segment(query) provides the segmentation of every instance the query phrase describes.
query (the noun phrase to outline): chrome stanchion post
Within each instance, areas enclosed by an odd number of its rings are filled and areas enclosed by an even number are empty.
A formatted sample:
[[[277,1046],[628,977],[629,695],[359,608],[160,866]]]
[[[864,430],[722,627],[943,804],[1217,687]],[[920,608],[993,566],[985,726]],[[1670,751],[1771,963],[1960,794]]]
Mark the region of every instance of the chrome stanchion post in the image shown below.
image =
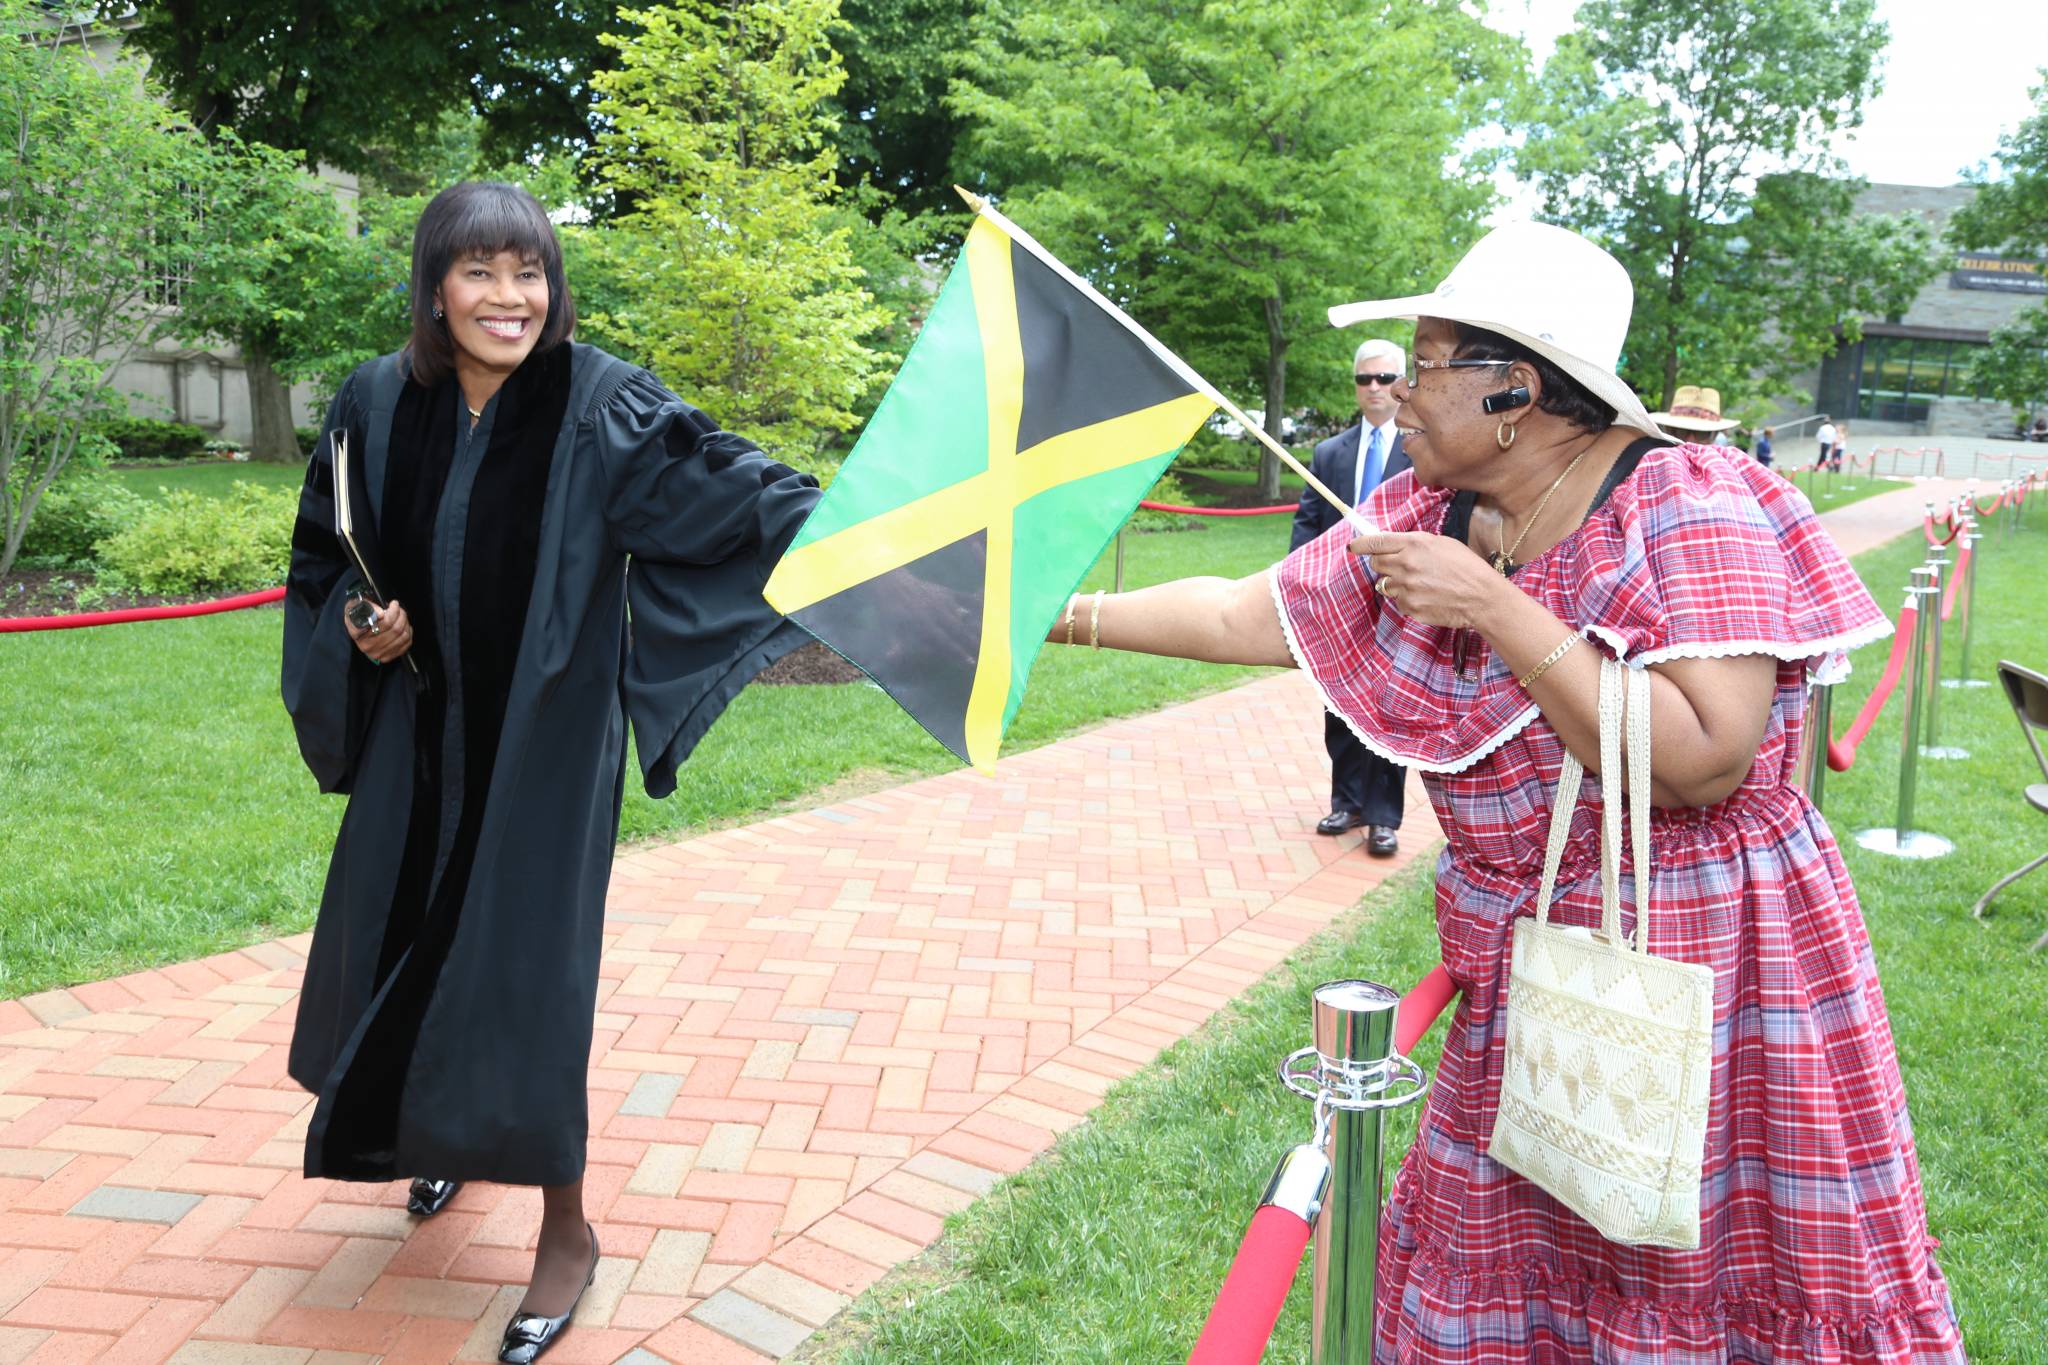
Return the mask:
[[[1940,743],[1939,715],[1940,684],[1942,669],[1944,623],[1941,618],[1942,599],[1947,589],[1951,567],[1947,562],[1948,546],[1934,546],[1929,549],[1926,566],[1935,572],[1931,584],[1934,591],[1929,601],[1928,614],[1931,620],[1922,691],[1925,719],[1921,755],[1938,761],[1969,758],[1968,750]]]
[[[1939,615],[1939,590],[1931,586],[1935,572],[1925,567],[1912,569],[1908,598],[1917,605],[1917,620],[1901,679],[1906,690],[1902,700],[1902,734],[1897,822],[1894,828],[1864,830],[1856,836],[1859,846],[1869,850],[1914,859],[1940,857],[1953,850],[1953,844],[1944,837],[1912,828],[1921,732],[1923,675],[1930,641],[1930,614]]]
[[[1974,520],[1964,520],[1958,543],[1962,545],[1961,578],[1957,588],[1958,602],[1957,610],[1961,617],[1958,670],[1956,677],[1942,680],[1942,686],[1952,688],[1976,688],[1991,686],[1989,680],[1974,679],[1970,676],[1969,658],[1973,627],[1974,603],[1974,584],[1977,568],[1977,547],[1983,539]]]
[[[1391,988],[1366,980],[1341,980],[1320,985],[1312,995],[1313,1045],[1290,1055],[1281,1065],[1280,1076],[1291,1090],[1316,1100],[1317,1141],[1330,1158],[1329,1184],[1315,1225],[1311,1357],[1313,1365],[1367,1365],[1372,1356],[1375,1282],[1383,1179],[1382,1112],[1420,1099],[1429,1082],[1419,1066],[1395,1052],[1393,1034],[1401,996]]]
[[[1822,806],[1826,774],[1828,769],[1827,755],[1831,726],[1832,684],[1814,683],[1809,690],[1809,702],[1806,716],[1807,734],[1806,738],[1807,768],[1806,782],[1808,797],[1817,811]]]
[[[1119,528],[1115,538],[1114,583],[1113,591],[1118,594],[1124,593],[1125,571],[1125,532]]]

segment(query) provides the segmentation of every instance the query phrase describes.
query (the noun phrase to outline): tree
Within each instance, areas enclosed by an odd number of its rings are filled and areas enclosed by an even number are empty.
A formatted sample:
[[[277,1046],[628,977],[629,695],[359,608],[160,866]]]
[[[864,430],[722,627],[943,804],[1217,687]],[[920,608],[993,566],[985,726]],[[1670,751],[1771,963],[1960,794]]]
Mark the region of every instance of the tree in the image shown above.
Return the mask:
[[[1950,218],[1949,233],[1956,246],[1968,249],[2001,249],[2011,254],[2048,258],[2048,69],[2043,70],[2044,81],[2032,89],[2035,111],[2016,131],[2002,137],[1997,157],[2001,173],[1994,179],[1984,167],[1970,177],[1979,187],[1975,198]],[[2013,406],[2017,423],[2024,426],[2041,404],[2048,403],[2048,301],[2024,311],[1992,334],[1990,346],[1977,358],[1975,367],[1988,391]]]
[[[0,1],[0,275],[0,576],[11,569],[38,505],[76,451],[90,422],[117,404],[109,382],[117,367],[164,333],[168,320],[163,293],[196,248],[183,212],[167,212],[204,173],[204,148],[179,128],[132,63],[98,64],[50,20],[44,7],[21,0]]]
[[[846,430],[857,420],[852,406],[877,378],[877,356],[863,341],[882,325],[849,247],[849,224],[835,218],[833,122],[826,104],[843,75],[827,36],[837,0],[684,0],[672,6],[620,13],[638,32],[618,38],[619,68],[595,78],[610,127],[601,140],[601,179],[631,205],[599,239],[610,281],[630,310],[590,315],[588,331],[644,358],[663,379],[723,422],[787,456],[817,445],[820,433]]]
[[[1290,401],[1289,362],[1301,362],[1311,379],[1302,389],[1330,412],[1350,406],[1345,367],[1357,338],[1332,332],[1324,315],[1329,304],[1426,288],[1473,235],[1494,194],[1481,177],[1446,173],[1445,161],[1498,104],[1520,69],[1519,48],[1455,7],[1401,0],[1370,10],[1338,0],[1272,0],[1256,5],[1103,5],[1091,0],[989,0],[952,103],[970,120],[964,158],[987,169],[978,187],[1000,197],[1008,213],[1226,391],[1263,402],[1266,429],[1277,438]],[[1278,463],[1264,457],[1260,485],[1266,498],[1278,496]]]
[[[611,9],[588,0],[509,0],[479,7],[452,5],[443,0],[356,0],[348,4],[310,4],[297,0],[141,0],[124,40],[149,56],[152,72],[209,138],[230,129],[246,143],[288,149],[311,171],[324,164],[355,173],[387,169],[446,150],[445,112],[463,108],[483,121],[479,135],[484,159],[521,157],[535,151],[587,149],[592,133],[587,114],[590,72],[607,58],[598,38]],[[259,452],[282,453],[279,430],[289,434],[289,401],[276,355],[259,350],[246,358]],[[119,0],[101,0],[102,13],[113,17],[132,8]],[[276,307],[291,310],[297,294],[288,290]]]
[[[846,0],[832,34],[847,76],[836,97],[840,184],[848,190],[869,183],[884,192],[868,202],[877,219],[892,205],[914,215],[953,211],[959,206],[951,191],[956,145],[962,129],[962,117],[944,100],[950,81],[957,74],[979,0]]]
[[[391,222],[388,198],[366,195],[363,207],[372,218],[359,233],[326,186],[300,168],[292,156],[223,130],[211,144],[210,174],[201,194],[198,232],[217,245],[196,263],[175,326],[189,341],[213,336],[236,344],[249,368],[254,452],[258,458],[291,459],[300,456],[285,384],[311,378],[330,386],[362,360],[398,347],[408,332],[409,237],[419,204],[407,200],[401,222]]]
[[[1845,178],[1828,147],[1833,134],[1860,125],[1862,103],[1879,89],[1878,63],[1888,32],[1874,16],[1875,0],[1759,0],[1736,6],[1713,0],[1587,0],[1541,75],[1517,169],[1543,192],[1545,216],[1598,239],[1627,266],[1638,287],[1622,373],[1658,406],[1668,406],[1681,379],[1717,386],[1730,406],[1777,395],[1858,329],[1860,316],[1898,316],[1939,267],[1930,233],[1908,217],[1854,216],[1853,203],[1862,182]]]

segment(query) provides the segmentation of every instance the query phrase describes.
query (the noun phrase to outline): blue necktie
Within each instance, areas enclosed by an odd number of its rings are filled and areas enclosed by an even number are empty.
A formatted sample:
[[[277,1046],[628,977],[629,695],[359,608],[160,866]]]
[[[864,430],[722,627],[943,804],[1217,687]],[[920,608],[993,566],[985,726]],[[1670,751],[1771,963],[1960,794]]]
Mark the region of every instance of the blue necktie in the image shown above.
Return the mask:
[[[1358,504],[1362,504],[1380,480],[1384,465],[1383,430],[1375,426],[1372,431],[1364,469],[1364,475],[1359,486]]]

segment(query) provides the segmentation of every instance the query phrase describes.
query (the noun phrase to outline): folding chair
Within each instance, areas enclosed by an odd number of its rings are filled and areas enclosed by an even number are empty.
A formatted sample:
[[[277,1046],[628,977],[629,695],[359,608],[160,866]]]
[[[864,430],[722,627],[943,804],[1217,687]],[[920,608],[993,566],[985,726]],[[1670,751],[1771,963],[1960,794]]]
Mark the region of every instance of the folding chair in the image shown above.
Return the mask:
[[[2045,779],[2048,779],[2048,754],[2044,754],[2037,732],[2048,731],[2048,676],[2002,659],[1997,667],[2000,681]],[[1995,883],[1974,906],[1973,917],[1982,918],[1994,896],[2005,887],[2048,863],[2048,853],[2044,853]],[[2028,785],[2025,790],[2026,800],[2039,811],[2048,814],[2048,781]],[[2044,933],[2031,947],[2037,951],[2048,944],[2048,933]]]

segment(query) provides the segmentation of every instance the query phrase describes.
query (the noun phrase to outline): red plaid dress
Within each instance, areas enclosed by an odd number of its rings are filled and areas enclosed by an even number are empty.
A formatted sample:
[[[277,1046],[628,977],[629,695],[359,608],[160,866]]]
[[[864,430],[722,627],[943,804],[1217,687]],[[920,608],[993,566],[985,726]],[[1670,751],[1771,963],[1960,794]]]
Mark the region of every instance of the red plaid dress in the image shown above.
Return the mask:
[[[1702,1244],[1695,1252],[1618,1246],[1486,1154],[1501,1077],[1511,918],[1532,911],[1563,746],[1500,660],[1468,633],[1465,677],[1454,671],[1452,632],[1416,623],[1375,594],[1341,527],[1289,556],[1271,578],[1290,647],[1327,702],[1375,752],[1421,770],[1448,844],[1438,867],[1437,916],[1444,964],[1463,990],[1417,1138],[1399,1171],[1383,1223],[1376,1362],[1695,1364],[1739,1362],[1917,1365],[1964,1360],[1946,1285],[1933,1261],[1910,1122],[1868,937],[1830,829],[1792,782],[1810,670],[1840,669],[1845,650],[1884,636],[1891,627],[1792,485],[1737,453],[1690,445],[1652,451],[1577,532],[1517,572],[1515,585],[1631,664],[1765,652],[1781,660],[1772,715],[1749,777],[1717,806],[1653,812],[1654,952],[1716,969],[1715,1073],[1704,1168]],[[1574,821],[1553,913],[1566,924],[1598,922],[1598,790],[1590,789]],[[1388,530],[1440,530],[1450,495],[1401,474],[1376,490],[1366,510]]]

